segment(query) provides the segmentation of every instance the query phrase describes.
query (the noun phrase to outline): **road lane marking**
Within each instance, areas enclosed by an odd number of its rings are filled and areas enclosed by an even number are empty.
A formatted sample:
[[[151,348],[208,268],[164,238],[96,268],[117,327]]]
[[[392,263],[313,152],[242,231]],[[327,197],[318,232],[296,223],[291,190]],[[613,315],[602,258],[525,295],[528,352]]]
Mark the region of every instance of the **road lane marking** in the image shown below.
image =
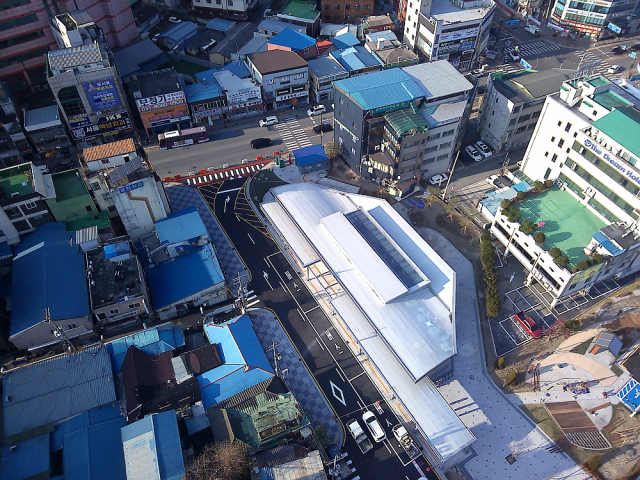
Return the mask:
[[[342,381],[346,383],[346,379],[342,374],[338,368],[336,368],[336,370]]]
[[[306,314],[310,313],[310,312],[319,308],[321,307],[318,305],[315,306],[315,307],[309,310],[303,312]]]
[[[348,380],[351,382],[361,376],[365,374],[364,369],[361,373],[355,376]]]
[[[247,233],[247,234],[253,244],[255,245],[255,242],[252,238],[248,232]]]

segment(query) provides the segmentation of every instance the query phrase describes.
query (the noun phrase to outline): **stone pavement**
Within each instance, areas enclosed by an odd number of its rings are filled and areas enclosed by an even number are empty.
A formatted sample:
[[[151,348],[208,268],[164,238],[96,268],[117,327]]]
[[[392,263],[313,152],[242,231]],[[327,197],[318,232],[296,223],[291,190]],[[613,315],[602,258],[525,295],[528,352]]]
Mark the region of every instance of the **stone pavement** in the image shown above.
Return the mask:
[[[551,453],[547,450],[552,444],[542,431],[496,387],[491,378],[487,375],[481,337],[476,287],[471,263],[445,238],[436,231],[422,227],[415,228],[457,273],[456,302],[456,328],[458,353],[455,358],[454,378],[447,384],[438,388],[441,393],[478,440],[471,447],[476,453],[462,467],[469,478],[476,480],[487,479],[516,480],[557,478],[576,480],[583,480],[587,475],[564,453]],[[406,218],[408,208],[401,202],[394,207]],[[518,460],[511,466],[504,458],[511,454]]]
[[[249,274],[244,264],[210,209],[197,189],[180,183],[170,183],[165,185],[165,189],[173,212],[192,206],[196,207],[210,236],[215,247],[216,254],[220,263],[228,283],[231,284],[233,279],[237,278],[239,274],[249,280]]]
[[[275,371],[274,356],[272,349],[274,341],[276,345],[276,352],[282,356],[277,362],[279,371],[287,370],[287,373],[284,378],[285,383],[294,395],[302,407],[309,414],[309,419],[314,427],[319,425],[323,426],[331,443],[341,448],[344,440],[344,432],[341,426],[334,417],[334,413],[315,380],[285,332],[280,322],[272,311],[265,309],[250,309],[248,313],[253,323],[258,339]]]

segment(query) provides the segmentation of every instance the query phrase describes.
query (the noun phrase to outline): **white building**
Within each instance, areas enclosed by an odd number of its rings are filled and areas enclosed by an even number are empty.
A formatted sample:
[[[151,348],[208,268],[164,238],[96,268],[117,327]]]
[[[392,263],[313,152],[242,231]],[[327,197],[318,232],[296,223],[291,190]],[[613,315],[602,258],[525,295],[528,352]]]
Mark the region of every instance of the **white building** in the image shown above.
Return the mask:
[[[246,20],[249,18],[250,10],[258,4],[257,0],[192,0],[192,5],[198,16],[208,18],[216,16],[236,20]]]
[[[290,261],[320,293],[321,304],[332,310],[343,327],[336,330],[347,332],[345,340],[361,350],[383,387],[389,405],[401,405],[397,413],[417,431],[417,435],[430,461],[438,464],[449,465],[464,460],[475,438],[440,394],[432,381],[445,378],[453,371],[452,359],[456,352],[455,313],[456,274],[443,260],[386,201],[370,197],[339,192],[308,183],[281,186],[271,190],[274,200],[260,205],[276,233],[276,237]]]
[[[228,118],[236,118],[249,115],[261,113],[265,110],[262,98],[261,88],[252,78],[241,78],[226,70],[214,73],[215,77],[222,89],[225,93],[227,102],[226,110]]]
[[[563,82],[559,92],[547,98],[522,164],[522,177],[529,182],[539,180],[553,180],[558,187],[541,194],[532,194],[531,201],[535,202],[545,224],[540,230],[547,235],[542,247],[535,244],[530,235],[518,231],[519,223],[511,223],[498,212],[491,231],[524,266],[532,271],[528,280],[536,279],[554,298],[552,304],[565,295],[588,291],[595,284],[604,280],[621,278],[640,270],[640,224],[640,169],[635,167],[640,157],[640,91],[622,80],[615,85],[601,76]],[[566,268],[557,266],[549,252],[554,245],[570,260]],[[526,209],[521,219],[537,220]]]
[[[419,51],[429,61],[441,59],[447,60],[461,70],[469,69],[475,58],[486,46],[495,9],[495,4],[493,0],[481,0],[470,2],[451,0],[423,0],[422,2],[408,3],[404,34],[404,43]]]

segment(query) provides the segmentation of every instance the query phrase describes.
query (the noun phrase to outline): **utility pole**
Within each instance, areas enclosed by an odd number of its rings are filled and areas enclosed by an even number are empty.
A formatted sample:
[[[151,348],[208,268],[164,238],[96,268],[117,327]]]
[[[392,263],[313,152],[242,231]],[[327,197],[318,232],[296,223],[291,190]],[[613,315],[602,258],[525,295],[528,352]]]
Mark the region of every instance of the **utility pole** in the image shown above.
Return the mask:
[[[460,150],[458,150],[458,151],[455,158],[451,168],[449,172],[449,177],[446,185],[442,195],[442,199],[444,202],[448,188],[451,181],[452,176],[456,166],[458,158],[460,154]]]
[[[51,320],[49,308],[47,307],[43,313],[43,318],[44,322],[51,324],[54,328],[54,333],[53,331],[54,336],[60,339],[62,343],[75,353],[78,351],[76,348],[66,336],[62,328],[55,324],[54,320]]]

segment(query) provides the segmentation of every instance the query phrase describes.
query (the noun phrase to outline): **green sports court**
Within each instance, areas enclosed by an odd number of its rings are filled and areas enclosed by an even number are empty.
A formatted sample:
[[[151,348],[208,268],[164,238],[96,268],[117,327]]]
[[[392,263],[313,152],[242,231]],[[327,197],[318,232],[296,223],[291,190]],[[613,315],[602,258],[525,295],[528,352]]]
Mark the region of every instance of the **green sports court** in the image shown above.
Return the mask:
[[[587,207],[578,202],[571,194],[556,187],[553,188],[541,193],[530,193],[526,200],[518,204],[522,214],[520,221],[529,220],[537,223],[545,221],[545,225],[538,229],[547,236],[543,246],[547,251],[554,247],[559,248],[569,259],[570,263],[573,267],[578,262],[587,258],[582,249],[587,246],[591,239],[592,235],[607,224],[598,217]]]

